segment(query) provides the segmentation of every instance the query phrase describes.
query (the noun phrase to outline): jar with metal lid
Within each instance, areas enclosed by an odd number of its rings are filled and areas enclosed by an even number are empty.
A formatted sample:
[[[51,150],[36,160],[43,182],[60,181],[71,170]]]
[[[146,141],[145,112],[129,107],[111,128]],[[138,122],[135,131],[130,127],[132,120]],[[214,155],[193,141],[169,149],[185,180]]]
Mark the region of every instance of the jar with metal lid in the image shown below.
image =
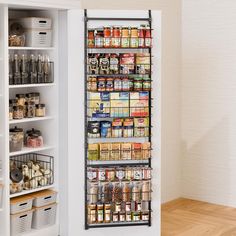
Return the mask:
[[[128,167],[125,169],[125,179],[128,180],[132,180],[133,178],[133,172],[132,168]]]
[[[143,90],[146,91],[150,91],[151,89],[151,79],[147,77],[144,77],[143,80],[143,85],[142,83],[143,87]]]
[[[34,102],[35,104],[36,105],[40,103],[40,93],[36,92],[34,93],[30,93],[26,94],[26,98],[27,102]]]
[[[149,25],[146,26],[145,35],[145,47],[151,47],[152,45],[152,41],[151,30]]]
[[[45,117],[46,113],[45,104],[37,104],[36,107],[36,117]]]
[[[134,86],[134,91],[142,91],[142,87],[143,83],[142,85],[143,78],[139,77],[135,78],[134,79],[134,84],[133,82]]]
[[[126,213],[127,212],[131,211],[131,202],[126,202],[125,209]]]
[[[113,78],[107,78],[106,81],[106,91],[113,91]]]
[[[91,203],[97,203],[98,199],[98,184],[96,183],[91,183],[88,190],[88,202]]]
[[[121,47],[126,48],[128,48],[130,45],[129,28],[127,27],[122,27],[121,34]]]
[[[126,220],[127,222],[131,222],[132,220],[131,216],[131,212],[127,212],[126,210]]]
[[[129,78],[129,91],[133,91],[134,87],[134,78]]]
[[[25,94],[16,94],[17,104],[19,106],[24,106],[25,104],[26,99],[25,98]]]
[[[122,89],[122,82],[121,78],[118,78],[118,77],[114,79],[114,91],[121,91]]]
[[[114,26],[112,32],[112,37],[111,46],[116,48],[120,47],[121,39],[120,31],[120,27],[118,26]]]
[[[119,220],[119,213],[117,212],[113,212],[112,215],[112,221],[114,222],[118,222]]]
[[[43,140],[42,136],[38,135],[40,134],[34,133],[32,133],[28,135],[27,140],[27,147],[34,148],[42,147],[43,145]]]
[[[149,167],[143,167],[142,170],[143,174],[142,175],[143,180],[147,180],[151,179],[151,168]]]
[[[132,212],[132,221],[140,221],[140,212],[136,211],[137,212]]]
[[[89,29],[88,32],[88,46],[89,48],[93,48],[95,46],[95,42],[94,31],[93,29]]]
[[[15,128],[10,128],[9,133],[9,144],[10,152],[12,152],[21,151],[23,147],[23,142],[24,136],[23,129],[21,128],[13,127]]]
[[[26,112],[27,110],[26,114],[27,118],[31,118],[35,117],[36,110],[35,105],[35,103],[33,102],[27,102],[29,103],[26,102],[25,104],[26,108]]]
[[[95,39],[95,47],[100,48],[102,48],[104,45],[104,34],[103,29],[98,29],[96,30]]]
[[[103,204],[97,204],[97,222],[99,223],[103,223],[104,217],[104,215]]]
[[[137,167],[133,169],[133,172],[134,180],[142,180],[142,171],[141,167]]]
[[[106,179],[106,170],[102,168],[101,167],[98,171],[98,180],[101,181],[105,181]]]
[[[106,79],[102,77],[100,78],[98,78],[98,82],[97,85],[98,89],[96,89],[100,92],[102,92],[106,91]]]
[[[104,221],[106,223],[110,223],[111,221],[111,205],[112,204],[108,203],[104,205],[104,214],[105,212]]]
[[[96,223],[96,213],[97,213],[96,209],[96,205],[95,204],[92,204],[88,205],[88,223],[91,224]]]
[[[111,47],[111,27],[107,26],[105,26],[104,29],[104,47]]]
[[[122,79],[122,90],[125,91],[129,91],[129,81],[128,77],[126,77]]]
[[[135,48],[137,48],[139,45],[138,30],[138,28],[136,27],[131,27],[130,40],[130,47]]]
[[[148,181],[146,181],[142,183],[142,191],[141,189],[142,195],[142,201],[150,201],[151,199],[151,183]]]
[[[17,105],[18,106],[14,106],[13,109],[13,119],[23,119],[24,117],[24,109],[23,108],[25,107],[21,106]]]
[[[119,202],[115,203],[115,210],[116,212],[120,212],[121,210],[121,204],[122,203]]]

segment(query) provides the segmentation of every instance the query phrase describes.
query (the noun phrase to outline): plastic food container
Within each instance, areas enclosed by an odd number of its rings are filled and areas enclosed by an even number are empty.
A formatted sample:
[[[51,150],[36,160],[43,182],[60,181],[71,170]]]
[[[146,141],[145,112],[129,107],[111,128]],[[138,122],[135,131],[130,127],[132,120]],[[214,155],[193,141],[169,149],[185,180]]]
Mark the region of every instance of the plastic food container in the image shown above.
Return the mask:
[[[45,191],[41,191],[37,193],[32,194],[33,199],[34,198],[33,202],[33,206],[36,207],[40,207],[44,206],[49,205],[56,202],[57,196],[57,192],[52,190],[43,190]]]
[[[19,235],[19,234],[27,232],[31,230],[32,218],[33,214],[33,210],[31,210],[29,211],[20,213],[13,215],[11,215],[11,235]]]
[[[19,197],[11,199],[10,204],[10,214],[14,215],[15,214],[31,210],[32,209],[33,197],[28,195],[26,195],[22,197]]]
[[[48,30],[40,29],[42,30],[34,29],[30,29],[32,30],[28,30],[25,32],[26,36],[26,46],[31,47],[51,47],[52,37],[52,30]]]
[[[10,129],[9,138],[9,142],[10,152],[12,152],[21,151],[23,147],[23,140],[24,136],[23,129],[15,127],[16,128],[12,128]]]
[[[50,205],[49,205],[38,208],[35,208],[35,210],[33,214],[32,227],[32,228],[36,229],[40,229],[45,227],[48,226],[55,224],[56,219],[57,203],[55,203]]]
[[[18,20],[21,25],[26,29],[42,29],[47,30],[52,28],[52,20],[50,18],[38,17],[26,17]]]

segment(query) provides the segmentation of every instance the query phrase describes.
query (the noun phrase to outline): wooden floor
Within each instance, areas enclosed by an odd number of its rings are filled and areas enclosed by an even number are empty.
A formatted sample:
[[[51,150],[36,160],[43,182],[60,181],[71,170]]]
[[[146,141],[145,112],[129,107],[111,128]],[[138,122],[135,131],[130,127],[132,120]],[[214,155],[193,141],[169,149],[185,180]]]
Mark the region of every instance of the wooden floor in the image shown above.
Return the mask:
[[[234,208],[211,204],[203,202],[185,199],[180,199],[164,204],[162,207],[162,236],[236,236],[236,209]]]

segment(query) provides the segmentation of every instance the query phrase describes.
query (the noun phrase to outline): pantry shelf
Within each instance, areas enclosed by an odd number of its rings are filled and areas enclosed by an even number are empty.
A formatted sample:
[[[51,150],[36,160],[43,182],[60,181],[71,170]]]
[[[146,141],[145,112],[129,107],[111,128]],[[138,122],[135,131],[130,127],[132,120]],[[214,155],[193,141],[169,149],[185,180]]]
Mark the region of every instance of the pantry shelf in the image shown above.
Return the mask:
[[[128,166],[136,165],[134,166],[141,165],[145,165],[149,163],[149,160],[118,160],[114,161],[88,161],[88,162],[87,166],[90,167],[97,167],[104,166],[102,167],[109,166],[125,166],[130,165]]]
[[[9,85],[9,88],[12,89],[23,88],[38,87],[49,87],[57,85],[54,83],[38,83],[36,84],[27,84],[13,85]]]
[[[90,224],[89,223],[88,228],[98,228],[109,227],[113,226],[111,227],[127,226],[134,226],[145,225],[150,226],[150,225],[149,221],[144,221],[140,222],[128,222],[112,223],[106,223],[94,224]]]
[[[36,152],[48,150],[53,149],[55,148],[52,146],[42,146],[44,147],[36,148],[32,148],[24,147],[21,151],[13,152],[10,153],[9,156],[14,156],[24,154]]]
[[[43,50],[41,51],[50,50],[55,50],[55,48],[53,47],[8,47],[9,50]]]
[[[48,189],[54,188],[54,185],[49,185],[47,186],[35,189],[28,190],[24,190],[21,192],[13,194],[10,195],[10,198],[12,198],[16,197],[21,196],[32,193],[37,192]]]
[[[55,118],[51,116],[47,116],[45,117],[41,117],[29,118],[19,119],[11,120],[10,119],[9,124],[17,124],[22,123],[35,122],[40,121],[51,120]]]

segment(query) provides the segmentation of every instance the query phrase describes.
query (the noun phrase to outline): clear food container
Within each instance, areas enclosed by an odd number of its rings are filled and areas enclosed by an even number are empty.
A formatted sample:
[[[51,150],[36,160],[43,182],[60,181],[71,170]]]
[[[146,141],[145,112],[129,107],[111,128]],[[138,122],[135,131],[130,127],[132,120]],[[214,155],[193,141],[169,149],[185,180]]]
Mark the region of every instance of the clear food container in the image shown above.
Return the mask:
[[[24,129],[15,127],[10,129],[9,138],[9,142],[10,152],[12,152],[21,151],[23,147],[23,143],[24,135],[23,130]]]

